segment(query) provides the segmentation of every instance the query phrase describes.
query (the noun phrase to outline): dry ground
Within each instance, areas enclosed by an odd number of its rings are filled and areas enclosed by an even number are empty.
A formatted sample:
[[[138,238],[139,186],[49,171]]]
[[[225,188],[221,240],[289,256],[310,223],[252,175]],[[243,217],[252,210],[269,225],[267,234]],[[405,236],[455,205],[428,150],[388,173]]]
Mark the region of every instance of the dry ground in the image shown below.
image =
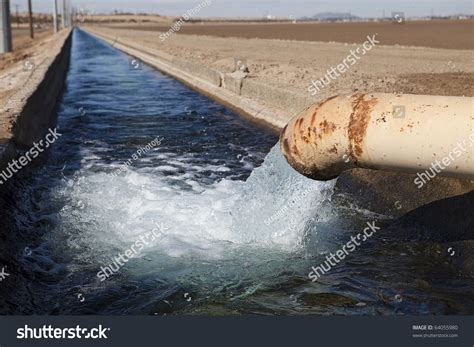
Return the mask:
[[[48,47],[53,43],[50,39],[53,32],[49,29],[35,30],[35,40],[30,39],[29,34],[29,30],[25,25],[20,28],[13,27],[13,52],[0,55],[0,143],[6,137],[11,128],[10,120],[4,118],[1,111],[11,95],[12,95],[27,82],[34,65],[41,61],[42,55],[48,51]]]
[[[220,37],[256,38],[269,39],[278,39],[304,41],[323,42],[363,43],[367,35],[378,34],[379,39],[387,45],[420,46],[451,49],[474,49],[474,19],[460,20],[407,21],[403,24],[395,24],[389,21],[385,22],[357,22],[335,23],[328,22],[274,23],[201,23],[184,25],[179,33],[194,35],[208,35]],[[154,24],[150,23],[134,24],[130,23],[126,24],[115,24],[120,28],[150,31],[169,31],[169,24]]]

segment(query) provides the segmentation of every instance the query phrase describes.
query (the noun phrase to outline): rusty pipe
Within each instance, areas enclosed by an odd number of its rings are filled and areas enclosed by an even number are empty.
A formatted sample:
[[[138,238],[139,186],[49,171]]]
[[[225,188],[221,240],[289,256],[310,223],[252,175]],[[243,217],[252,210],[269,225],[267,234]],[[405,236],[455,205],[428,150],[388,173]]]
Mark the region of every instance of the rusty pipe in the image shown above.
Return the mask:
[[[340,175],[344,171],[355,167],[382,170],[409,172],[422,172],[426,170],[435,170],[439,175],[474,179],[474,99],[469,97],[430,96],[374,93],[334,96],[313,105],[292,119],[281,131],[280,140],[281,151],[291,166],[305,176],[319,180],[330,180]]]

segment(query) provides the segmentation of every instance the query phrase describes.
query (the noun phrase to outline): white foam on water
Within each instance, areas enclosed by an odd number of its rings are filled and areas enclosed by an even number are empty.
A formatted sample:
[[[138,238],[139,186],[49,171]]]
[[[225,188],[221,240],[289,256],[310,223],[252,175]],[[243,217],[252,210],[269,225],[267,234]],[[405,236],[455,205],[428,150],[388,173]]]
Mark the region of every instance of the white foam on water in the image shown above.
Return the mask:
[[[117,176],[104,172],[82,171],[73,185],[64,184],[57,193],[70,202],[61,211],[61,224],[54,233],[66,241],[68,249],[82,250],[73,256],[80,258],[74,262],[85,262],[100,267],[104,261],[124,252],[142,235],[161,225],[158,237],[135,258],[158,257],[159,261],[154,266],[165,266],[169,259],[191,263],[242,258],[242,254],[253,254],[257,257],[266,252],[289,254],[304,247],[306,233],[311,229],[314,218],[325,218],[325,206],[330,205],[330,199],[335,182],[318,182],[303,177],[291,168],[281,154],[277,144],[270,152],[262,165],[254,170],[246,182],[224,179],[211,185],[202,185],[190,178],[186,179],[188,189],[169,184],[169,178],[147,168],[140,169],[129,167],[121,174]],[[242,262],[250,259],[238,259]]]

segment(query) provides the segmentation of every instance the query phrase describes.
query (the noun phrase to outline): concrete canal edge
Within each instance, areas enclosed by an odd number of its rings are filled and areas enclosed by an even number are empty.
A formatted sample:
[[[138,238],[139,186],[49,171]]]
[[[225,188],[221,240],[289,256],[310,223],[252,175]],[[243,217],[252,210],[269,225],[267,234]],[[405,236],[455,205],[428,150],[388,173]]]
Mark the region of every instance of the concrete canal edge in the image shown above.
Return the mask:
[[[41,62],[33,66],[27,82],[17,88],[15,92],[7,101],[1,112],[3,117],[11,122],[11,126],[6,138],[3,139],[0,163],[0,168],[3,169],[9,160],[16,155],[16,150],[32,147],[34,143],[43,138],[50,128],[55,127],[56,118],[54,110],[63,90],[66,75],[69,64],[72,30],[67,29],[56,34],[55,40],[42,51],[43,56]]]

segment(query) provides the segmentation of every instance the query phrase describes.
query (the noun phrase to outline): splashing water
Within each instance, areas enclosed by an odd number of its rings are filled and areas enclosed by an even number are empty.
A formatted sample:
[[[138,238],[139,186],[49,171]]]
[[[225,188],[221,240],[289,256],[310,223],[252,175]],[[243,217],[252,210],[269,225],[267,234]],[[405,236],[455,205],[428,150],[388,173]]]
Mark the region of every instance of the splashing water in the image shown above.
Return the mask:
[[[238,234],[242,241],[270,247],[275,246],[288,250],[294,250],[303,244],[304,238],[311,225],[311,221],[321,215],[322,205],[330,199],[336,180],[328,182],[315,181],[302,176],[289,166],[280,151],[278,143],[270,152],[262,166],[254,170],[238,194],[238,198],[233,208],[233,232]]]
[[[324,183],[310,180],[296,173],[283,158],[277,144],[267,156],[261,166],[255,169],[246,181],[223,179],[210,185],[202,185],[189,178],[185,179],[193,189],[184,189],[169,184],[166,176],[160,175],[157,168],[129,168],[119,176],[85,167],[80,170],[74,182],[63,180],[51,193],[56,201],[69,201],[61,210],[55,227],[45,235],[44,241],[29,258],[34,258],[39,265],[57,271],[66,258],[68,277],[61,282],[66,291],[87,287],[96,293],[95,303],[110,300],[109,296],[117,291],[122,294],[114,295],[118,311],[107,307],[105,313],[123,312],[124,307],[136,309],[144,302],[130,303],[129,283],[140,283],[137,295],[153,296],[146,303],[153,305],[158,294],[145,285],[158,279],[168,283],[166,290],[158,292],[164,297],[175,286],[190,288],[203,294],[219,297],[225,291],[243,297],[285,280],[286,276],[274,276],[292,267],[303,274],[308,268],[308,262],[298,254],[305,248],[306,236],[316,230],[315,219],[324,217],[329,208],[334,181]],[[162,225],[153,239],[119,270],[104,283],[98,280],[98,272],[113,263],[115,258],[131,249],[140,237],[155,229],[157,225]],[[105,285],[106,292],[96,292]],[[50,247],[56,250],[51,258]]]
[[[204,188],[195,183],[192,190],[172,189],[161,176],[145,172],[128,170],[124,175],[116,177],[106,173],[85,173],[74,187],[65,186],[60,189],[61,194],[85,205],[82,209],[67,208],[63,210],[61,218],[67,226],[60,231],[80,229],[80,232],[71,232],[70,240],[79,244],[83,241],[94,246],[93,253],[100,247],[117,249],[135,241],[139,236],[152,230],[161,222],[164,226],[152,247],[172,257],[192,256],[205,259],[229,257],[228,249],[240,246],[264,247],[290,251],[302,246],[311,219],[318,215],[318,211],[330,196],[334,182],[319,182],[310,180],[295,172],[283,158],[277,144],[266,158],[262,166],[254,170],[246,182],[225,179]],[[86,258],[94,255],[89,253]]]

